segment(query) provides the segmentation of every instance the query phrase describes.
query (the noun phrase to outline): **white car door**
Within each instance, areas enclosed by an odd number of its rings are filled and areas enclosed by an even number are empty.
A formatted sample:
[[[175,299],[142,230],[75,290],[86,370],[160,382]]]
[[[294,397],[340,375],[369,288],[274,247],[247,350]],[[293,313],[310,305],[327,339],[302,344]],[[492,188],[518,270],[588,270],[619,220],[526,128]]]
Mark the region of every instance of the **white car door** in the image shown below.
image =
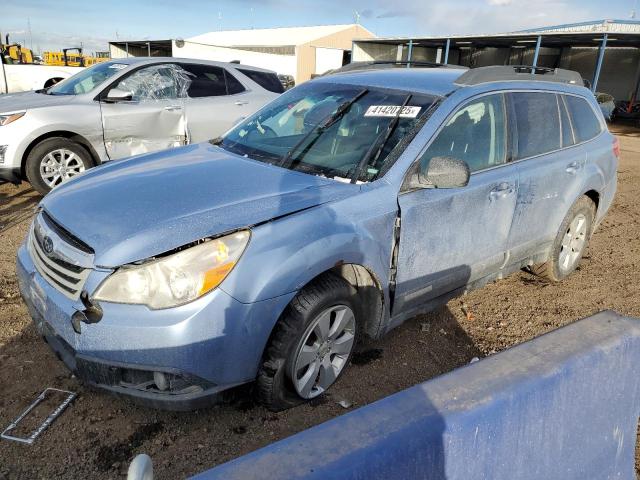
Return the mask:
[[[110,160],[184,145],[187,141],[184,98],[185,92],[189,85],[189,77],[177,64],[156,64],[133,71],[111,88],[130,93],[128,98],[113,101],[109,100],[109,91],[105,92],[100,103],[103,126],[105,147]]]

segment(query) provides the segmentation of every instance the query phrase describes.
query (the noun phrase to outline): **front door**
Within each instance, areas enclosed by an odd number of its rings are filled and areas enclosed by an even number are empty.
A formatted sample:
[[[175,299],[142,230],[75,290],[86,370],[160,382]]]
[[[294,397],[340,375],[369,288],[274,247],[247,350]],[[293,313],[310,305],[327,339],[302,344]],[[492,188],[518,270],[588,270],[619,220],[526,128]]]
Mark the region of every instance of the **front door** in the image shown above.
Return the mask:
[[[472,172],[468,186],[451,189],[423,189],[400,194],[398,199],[401,219],[394,308],[393,315],[408,312],[434,298],[454,290],[500,269],[504,262],[517,196],[517,173],[512,165],[506,163],[507,141],[507,126],[503,94],[492,94],[476,98],[465,104],[452,115],[419,160],[422,169],[426,170],[431,159],[438,156],[451,156],[466,161]]]
[[[112,103],[102,100],[100,104],[101,109],[105,147],[108,155],[111,160],[183,145],[187,142],[184,99],[190,78],[179,66],[172,64],[156,64],[134,71],[115,85],[116,89],[131,92],[132,96],[131,100]]]

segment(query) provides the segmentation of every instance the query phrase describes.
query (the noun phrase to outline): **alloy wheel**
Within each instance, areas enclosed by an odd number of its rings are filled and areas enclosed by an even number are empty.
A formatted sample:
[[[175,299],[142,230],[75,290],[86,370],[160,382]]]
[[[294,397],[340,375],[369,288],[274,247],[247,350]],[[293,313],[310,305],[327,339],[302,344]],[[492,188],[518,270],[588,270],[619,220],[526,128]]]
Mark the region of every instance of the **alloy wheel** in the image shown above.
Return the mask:
[[[42,179],[49,188],[53,188],[85,170],[85,165],[83,159],[70,150],[62,148],[50,152],[40,161],[40,175]]]
[[[321,312],[309,325],[296,351],[295,357],[290,374],[296,391],[302,398],[309,399],[316,397],[328,389],[336,380],[346,365],[354,345],[356,329],[355,315],[347,305],[336,305]]]
[[[587,229],[587,218],[583,213],[576,215],[569,225],[565,234],[562,240],[558,263],[561,270],[566,272],[572,269],[581,257],[586,243]]]

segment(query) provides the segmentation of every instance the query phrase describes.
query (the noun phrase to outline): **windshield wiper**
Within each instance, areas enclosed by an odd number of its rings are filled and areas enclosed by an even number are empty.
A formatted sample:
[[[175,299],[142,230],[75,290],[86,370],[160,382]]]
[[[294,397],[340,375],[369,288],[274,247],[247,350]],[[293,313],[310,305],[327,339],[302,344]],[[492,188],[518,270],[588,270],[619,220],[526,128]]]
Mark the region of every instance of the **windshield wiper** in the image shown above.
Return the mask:
[[[323,119],[311,130],[300,139],[282,158],[282,159],[278,165],[284,168],[289,168],[293,166],[294,162],[289,163],[293,155],[298,149],[302,145],[312,136],[317,135],[319,139],[321,133],[332,125],[348,112],[351,106],[368,92],[368,89],[364,89],[351,99],[341,104],[334,113]],[[306,150],[310,148],[317,139],[316,137],[307,147]]]
[[[370,160],[375,164],[382,152],[386,144],[398,125],[400,118],[402,112],[412,97],[410,93],[406,98],[396,114],[388,125],[381,142],[378,145],[378,140],[380,136],[376,139],[358,164],[351,178],[351,183],[356,183],[365,167],[369,164]]]

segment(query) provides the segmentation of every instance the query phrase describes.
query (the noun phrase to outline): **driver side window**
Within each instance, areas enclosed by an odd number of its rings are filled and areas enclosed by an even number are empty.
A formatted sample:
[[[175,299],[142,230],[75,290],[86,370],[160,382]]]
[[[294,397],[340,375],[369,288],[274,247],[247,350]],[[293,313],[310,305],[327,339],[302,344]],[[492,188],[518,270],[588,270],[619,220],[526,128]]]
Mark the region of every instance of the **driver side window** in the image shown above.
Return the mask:
[[[178,66],[170,64],[159,64],[140,69],[134,72],[119,82],[115,88],[120,90],[132,92],[132,101],[140,101],[174,99],[179,97],[178,87],[180,78],[179,77],[180,71]]]
[[[464,105],[451,116],[420,159],[421,169],[425,173],[432,158],[437,157],[452,157],[462,160],[467,163],[471,172],[477,171],[506,163],[506,120],[504,98],[502,94],[491,94],[472,100]]]

